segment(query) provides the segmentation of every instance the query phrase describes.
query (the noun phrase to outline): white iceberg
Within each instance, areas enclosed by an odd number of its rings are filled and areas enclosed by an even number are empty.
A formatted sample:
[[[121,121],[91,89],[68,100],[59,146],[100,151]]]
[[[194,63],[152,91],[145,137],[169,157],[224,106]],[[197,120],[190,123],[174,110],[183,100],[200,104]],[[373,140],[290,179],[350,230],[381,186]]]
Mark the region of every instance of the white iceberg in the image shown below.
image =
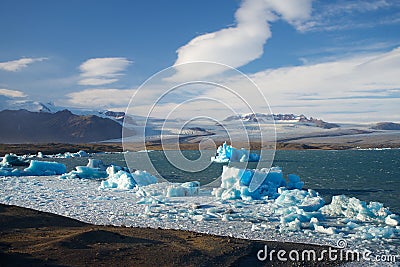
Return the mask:
[[[223,145],[218,147],[217,150],[217,154],[215,157],[211,157],[211,161],[219,163],[236,162],[255,162],[260,160],[260,156],[258,154],[252,153],[245,149],[244,148],[240,149],[235,148],[230,145],[227,145],[225,141]]]
[[[100,189],[112,188],[119,189],[133,189],[136,185],[137,184],[133,177],[131,173],[124,171],[121,167],[112,165],[113,166],[108,167],[106,171],[108,175],[107,180],[101,182]]]
[[[145,171],[136,170],[135,172],[131,173],[125,170],[121,167],[112,165],[113,166],[108,167],[106,171],[108,175],[107,180],[101,182],[100,189],[110,188],[123,189],[133,189],[136,185],[140,186],[144,186],[152,184],[157,183],[158,179]]]

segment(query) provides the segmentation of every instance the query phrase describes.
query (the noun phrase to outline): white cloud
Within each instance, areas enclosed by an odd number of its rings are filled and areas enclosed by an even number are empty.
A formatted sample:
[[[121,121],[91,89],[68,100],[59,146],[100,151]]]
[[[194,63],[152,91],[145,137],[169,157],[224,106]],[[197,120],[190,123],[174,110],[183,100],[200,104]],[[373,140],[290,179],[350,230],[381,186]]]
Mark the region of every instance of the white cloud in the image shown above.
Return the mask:
[[[48,59],[46,58],[21,58],[21,59],[10,61],[4,62],[0,62],[0,70],[15,72],[27,67],[28,65],[34,63],[34,62],[38,62]]]
[[[304,113],[313,116],[321,116],[325,119],[336,121],[378,121],[383,119],[398,120],[397,110],[400,97],[400,77],[397,72],[400,67],[400,47],[387,52],[364,54],[332,61],[300,66],[264,70],[248,76],[260,87],[275,112],[285,112]],[[240,88],[239,95],[246,95],[247,88],[237,83],[236,79],[232,76],[230,83],[230,87]],[[256,111],[265,108],[257,97],[252,97],[249,101]],[[219,97],[210,91],[206,96],[213,97]]]
[[[93,85],[95,86],[108,84],[113,83],[118,81],[118,79],[110,78],[87,78],[85,79],[81,79],[79,82],[80,85]]]
[[[126,107],[128,104],[135,90],[117,89],[87,89],[82,91],[67,94],[67,102],[72,105],[78,107],[98,108],[121,107]]]
[[[14,98],[19,98],[28,96],[24,93],[24,92],[16,90],[4,89],[0,89],[0,95],[1,95]]]
[[[93,58],[88,60],[81,64],[79,68],[81,71],[81,79],[78,84],[85,85],[93,85],[95,86],[108,84],[113,83],[117,81],[119,76],[123,75],[123,71],[133,62],[123,57],[114,57],[110,58]]]
[[[188,43],[177,50],[178,57],[174,65],[176,65],[187,62],[196,61],[208,61],[222,63],[234,67],[240,67],[260,57],[263,53],[263,47],[267,40],[271,35],[269,23],[274,21],[280,17],[285,20],[294,25],[298,24],[309,18],[311,11],[311,4],[312,0],[244,0],[240,7],[235,14],[236,22],[236,27],[230,27],[211,33],[204,34],[193,39]],[[180,70],[173,78],[178,79],[184,77],[203,77],[214,74],[219,70],[206,68],[208,69]]]
[[[398,14],[399,8],[399,1],[395,0],[345,0],[347,1],[342,1],[326,3],[319,5],[317,11],[313,13],[312,19],[298,26],[297,29],[304,32],[309,31],[332,31],[367,28],[375,27],[376,25],[399,24]],[[373,15],[377,13],[373,13],[385,10],[392,10],[391,15],[386,15],[382,12],[378,15]],[[392,13],[397,9],[397,15]]]

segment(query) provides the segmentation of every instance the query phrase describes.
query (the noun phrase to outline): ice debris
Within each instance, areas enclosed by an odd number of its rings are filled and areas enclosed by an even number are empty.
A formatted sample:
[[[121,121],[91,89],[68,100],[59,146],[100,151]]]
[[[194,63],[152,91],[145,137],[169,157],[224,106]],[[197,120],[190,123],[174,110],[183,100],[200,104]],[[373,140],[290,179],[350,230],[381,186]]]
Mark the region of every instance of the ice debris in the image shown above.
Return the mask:
[[[319,220],[323,220],[323,216],[319,210],[325,203],[324,199],[315,191],[310,189],[308,191],[296,189],[290,190],[286,188],[278,188],[279,197],[274,201],[275,208],[274,213],[280,216],[280,223],[281,221],[280,230],[283,231],[287,230],[296,231],[302,228],[310,228],[320,232],[333,231],[331,230],[327,230],[319,226]]]
[[[236,162],[253,162],[258,161],[260,160],[260,156],[258,154],[252,153],[245,149],[244,148],[240,149],[235,148],[230,145],[227,145],[225,141],[222,146],[219,146],[217,150],[217,154],[215,157],[211,157],[211,161],[219,163]]]
[[[333,196],[330,204],[325,206],[321,208],[322,213],[332,216],[344,216],[350,219],[363,222],[370,221],[381,223],[386,223],[387,225],[396,226],[399,224],[399,220],[398,216],[393,215],[388,209],[384,207],[382,203],[376,202],[370,202],[369,204],[354,197],[350,197],[343,195],[339,195],[337,196]]]

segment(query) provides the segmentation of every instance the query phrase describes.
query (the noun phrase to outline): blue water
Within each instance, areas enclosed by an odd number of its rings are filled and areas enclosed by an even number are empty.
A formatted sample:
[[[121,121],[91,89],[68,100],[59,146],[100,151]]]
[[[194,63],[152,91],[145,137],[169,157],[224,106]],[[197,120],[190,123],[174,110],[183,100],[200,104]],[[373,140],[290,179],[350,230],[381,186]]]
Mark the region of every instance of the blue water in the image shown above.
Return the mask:
[[[400,199],[399,195],[400,185],[400,149],[378,151],[374,150],[369,151],[353,150],[331,151],[315,150],[293,151],[277,151],[273,165],[282,167],[284,174],[294,173],[299,175],[305,183],[305,188],[316,189],[329,202],[332,195],[344,194],[358,198],[365,201],[376,201],[384,203],[393,212],[400,214]],[[170,165],[161,151],[149,152],[152,161],[158,172],[165,178],[173,182],[179,182],[191,180],[197,180],[204,184],[211,182],[221,174],[223,164],[213,163],[203,171],[195,173],[182,171]],[[94,158],[101,159],[105,163],[126,166],[124,154],[95,154]],[[74,158],[70,159],[55,159],[59,161],[65,163],[70,171],[75,165],[86,165],[88,158]],[[182,151],[187,158],[196,159],[199,155],[199,151]],[[130,165],[140,170],[142,166],[135,166],[134,159]],[[144,157],[143,153],[135,153],[134,157]],[[249,167],[254,168],[257,164],[251,163]]]

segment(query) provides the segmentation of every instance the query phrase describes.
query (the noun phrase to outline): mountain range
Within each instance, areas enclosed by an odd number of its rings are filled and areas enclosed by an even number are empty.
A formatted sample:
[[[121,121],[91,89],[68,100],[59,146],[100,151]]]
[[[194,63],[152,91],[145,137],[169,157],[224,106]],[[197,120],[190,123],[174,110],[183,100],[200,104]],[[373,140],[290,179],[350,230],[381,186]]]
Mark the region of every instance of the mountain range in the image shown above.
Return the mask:
[[[122,134],[122,125],[124,120],[129,129],[125,129],[129,136],[134,136],[137,126],[146,119],[139,116],[128,116],[123,112],[104,110],[96,111],[84,109],[59,107],[51,103],[44,103],[36,101],[12,99],[0,95],[0,143],[49,143],[53,142],[66,143],[80,143],[99,142],[109,140],[121,140]],[[273,120],[276,126],[281,128],[283,132],[291,138],[304,132],[308,135],[328,130],[342,131],[358,129],[379,131],[400,130],[400,124],[389,122],[380,123],[372,125],[346,126],[328,122],[303,115],[296,115],[291,113],[281,114],[248,113],[248,114],[229,116],[220,123],[236,124],[236,122],[243,122],[251,128],[254,123],[268,126]],[[180,127],[182,121],[178,119],[172,121],[173,128],[167,130],[167,135],[197,136],[212,135],[218,136],[221,124],[213,125],[196,125],[183,131]],[[155,118],[150,118],[151,122],[145,131],[155,138],[158,139],[165,121]]]
[[[0,143],[47,143],[51,142],[74,143],[81,143],[94,142],[112,139],[121,138],[122,129],[122,125],[114,120],[93,115],[74,115],[71,111],[67,110],[58,111],[54,113],[46,112],[34,112],[23,110],[6,110],[0,111],[0,123],[1,127],[0,136]]]

